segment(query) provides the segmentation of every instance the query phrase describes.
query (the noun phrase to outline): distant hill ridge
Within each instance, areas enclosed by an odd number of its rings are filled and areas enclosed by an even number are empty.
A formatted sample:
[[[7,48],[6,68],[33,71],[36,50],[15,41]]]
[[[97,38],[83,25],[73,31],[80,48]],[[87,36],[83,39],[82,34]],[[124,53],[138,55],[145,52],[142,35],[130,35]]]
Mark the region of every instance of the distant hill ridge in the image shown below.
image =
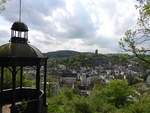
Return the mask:
[[[43,54],[49,58],[54,59],[68,58],[74,56],[81,54],[95,54],[91,52],[81,52],[70,50],[59,50],[57,51],[56,51],[44,53]],[[118,56],[122,54],[117,53],[119,54],[115,53],[111,53],[113,54],[100,54],[108,57],[114,56]],[[147,55],[147,57],[150,57],[150,55]]]
[[[66,58],[74,56],[80,54],[81,52],[74,51],[70,50],[58,50],[60,51],[48,52],[43,54],[49,58],[53,59]]]

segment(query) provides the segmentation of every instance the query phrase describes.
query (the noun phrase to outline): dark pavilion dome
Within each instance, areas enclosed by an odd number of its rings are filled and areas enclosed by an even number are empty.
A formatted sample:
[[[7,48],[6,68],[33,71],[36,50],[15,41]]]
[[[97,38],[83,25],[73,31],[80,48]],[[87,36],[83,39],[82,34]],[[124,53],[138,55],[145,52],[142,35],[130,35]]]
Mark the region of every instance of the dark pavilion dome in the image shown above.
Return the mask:
[[[21,57],[36,58],[41,58],[45,57],[43,55],[38,49],[31,45],[27,44],[13,43],[10,43],[0,46],[0,57]]]
[[[1,46],[0,47],[0,57],[20,57],[24,58],[22,57],[29,58],[44,58],[43,54],[36,48],[33,46],[29,44],[28,43],[28,29],[27,25],[22,22],[14,22],[11,28],[11,36],[10,43],[5,44]]]
[[[28,29],[27,25],[22,22],[16,21],[18,22],[14,22],[11,28],[11,30],[20,31],[28,31]]]

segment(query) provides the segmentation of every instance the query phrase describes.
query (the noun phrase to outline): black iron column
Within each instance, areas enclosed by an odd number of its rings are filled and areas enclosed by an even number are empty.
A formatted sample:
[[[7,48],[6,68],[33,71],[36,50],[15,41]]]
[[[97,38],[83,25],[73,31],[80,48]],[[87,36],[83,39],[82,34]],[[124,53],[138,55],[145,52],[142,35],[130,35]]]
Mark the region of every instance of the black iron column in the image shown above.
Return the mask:
[[[46,60],[44,67],[44,103],[46,106],[46,89],[47,81],[46,83],[47,70],[47,62]]]
[[[23,86],[23,67],[21,65],[20,70],[20,88],[24,87]]]
[[[1,80],[0,84],[1,82],[0,86],[0,90],[2,93],[3,89],[3,85],[4,75],[4,67],[1,67]]]
[[[0,85],[0,89],[1,95],[3,90],[3,86],[4,74],[4,67],[2,65],[1,70],[1,80],[0,78],[1,82],[0,80],[1,85],[0,83],[1,87]],[[2,107],[4,106],[0,105],[0,113],[2,113]]]
[[[37,65],[36,70],[36,87],[38,96],[37,107],[37,113],[40,113],[40,102],[39,97],[40,83],[40,67],[41,66]]]
[[[14,65],[12,68],[12,86],[13,94],[12,105],[12,109],[15,105],[15,96],[16,82],[16,67]]]
[[[40,89],[40,66],[38,65],[36,69],[36,88],[38,92]]]

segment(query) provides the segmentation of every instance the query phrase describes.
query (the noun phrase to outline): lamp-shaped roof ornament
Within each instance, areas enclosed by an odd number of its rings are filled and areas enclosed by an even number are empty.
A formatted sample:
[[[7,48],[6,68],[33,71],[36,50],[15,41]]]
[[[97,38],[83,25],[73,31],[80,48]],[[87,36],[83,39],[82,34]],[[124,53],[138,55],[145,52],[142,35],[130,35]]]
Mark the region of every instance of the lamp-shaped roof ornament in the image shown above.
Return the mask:
[[[26,24],[22,22],[21,21],[21,0],[18,1],[20,1],[19,16],[19,21],[13,23],[12,27],[11,28],[11,34],[10,43],[5,44],[1,46],[0,47],[0,58],[2,57],[11,58],[9,59],[14,58],[26,58],[24,59],[28,58],[31,59],[29,58],[34,58],[36,59],[41,58],[45,58],[45,56],[35,47],[29,44],[28,43],[28,28]],[[31,63],[33,62],[29,62],[29,64]]]
[[[27,43],[28,41],[28,29],[27,25],[22,22],[21,21],[21,0],[20,0],[19,15],[19,21],[13,23],[12,27],[11,28],[11,42],[14,43]]]

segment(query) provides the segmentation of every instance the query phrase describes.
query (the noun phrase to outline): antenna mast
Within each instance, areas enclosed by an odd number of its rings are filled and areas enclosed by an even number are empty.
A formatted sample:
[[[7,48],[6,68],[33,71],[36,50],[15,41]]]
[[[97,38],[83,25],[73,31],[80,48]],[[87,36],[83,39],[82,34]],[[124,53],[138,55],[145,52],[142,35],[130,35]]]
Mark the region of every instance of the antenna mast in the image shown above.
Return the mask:
[[[19,5],[19,22],[21,22],[21,2],[23,1],[20,0]]]

